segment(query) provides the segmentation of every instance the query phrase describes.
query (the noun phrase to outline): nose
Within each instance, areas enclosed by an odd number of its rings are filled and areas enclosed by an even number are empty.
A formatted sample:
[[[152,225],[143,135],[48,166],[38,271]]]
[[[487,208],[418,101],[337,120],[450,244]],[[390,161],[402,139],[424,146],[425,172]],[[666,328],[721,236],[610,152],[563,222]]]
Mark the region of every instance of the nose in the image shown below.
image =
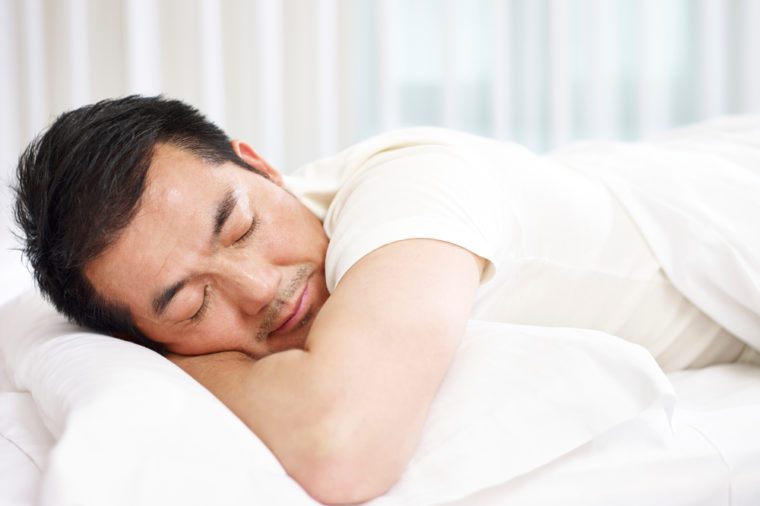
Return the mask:
[[[261,260],[249,258],[242,262],[238,259],[228,259],[221,261],[219,268],[225,290],[233,303],[239,307],[241,311],[248,315],[256,315],[268,306],[278,296],[282,275],[278,267]]]

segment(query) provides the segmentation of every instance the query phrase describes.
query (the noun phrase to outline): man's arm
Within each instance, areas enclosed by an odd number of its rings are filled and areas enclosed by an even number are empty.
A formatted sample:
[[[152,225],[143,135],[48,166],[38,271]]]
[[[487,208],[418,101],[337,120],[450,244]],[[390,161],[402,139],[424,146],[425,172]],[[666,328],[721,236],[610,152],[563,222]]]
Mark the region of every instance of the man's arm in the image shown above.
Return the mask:
[[[303,350],[289,350],[255,361],[235,352],[196,357],[173,357],[177,363],[213,392],[263,440],[287,470],[314,498],[327,503],[351,503],[367,500],[385,492],[399,478],[418,443],[428,409],[463,334],[485,260],[456,245],[435,240],[415,239],[391,243],[365,256],[348,271],[315,320]]]

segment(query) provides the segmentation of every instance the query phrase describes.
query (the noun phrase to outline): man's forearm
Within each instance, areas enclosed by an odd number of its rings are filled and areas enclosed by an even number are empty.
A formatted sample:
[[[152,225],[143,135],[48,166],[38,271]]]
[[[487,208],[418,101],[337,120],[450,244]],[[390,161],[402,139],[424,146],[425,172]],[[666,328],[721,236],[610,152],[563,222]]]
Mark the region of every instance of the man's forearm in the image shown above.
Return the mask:
[[[425,409],[418,415],[412,426],[397,427],[394,434],[392,423],[378,418],[377,414],[356,410],[370,399],[353,403],[350,397],[363,389],[362,385],[343,386],[317,371],[309,351],[287,350],[256,361],[239,352],[228,352],[196,357],[171,356],[172,360],[206,387],[236,414],[271,449],[288,473],[316,498],[324,502],[360,502],[381,494],[397,480],[414,448],[425,417]]]

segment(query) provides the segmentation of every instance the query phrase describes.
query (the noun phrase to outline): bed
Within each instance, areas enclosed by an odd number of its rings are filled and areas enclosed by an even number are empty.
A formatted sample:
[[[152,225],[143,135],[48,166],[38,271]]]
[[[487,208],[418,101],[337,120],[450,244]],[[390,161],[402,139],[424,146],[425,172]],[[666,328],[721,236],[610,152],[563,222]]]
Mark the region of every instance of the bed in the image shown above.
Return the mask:
[[[731,364],[658,376],[656,366],[629,343],[618,342],[608,351],[633,367],[626,372],[637,378],[613,391],[581,385],[577,375],[551,396],[547,393],[562,375],[528,379],[531,391],[552,406],[553,412],[540,411],[525,397],[511,396],[506,414],[516,419],[498,424],[510,437],[489,437],[491,447],[475,451],[495,429],[478,423],[501,419],[488,408],[494,397],[510,396],[509,387],[483,387],[493,379],[509,380],[502,371],[482,366],[482,360],[522,348],[521,355],[503,364],[524,377],[537,366],[529,358],[553,356],[557,342],[545,337],[572,338],[579,349],[562,373],[589,366],[588,355],[600,349],[600,342],[589,341],[551,328],[536,347],[536,328],[532,349],[511,329],[470,326],[462,351],[435,405],[420,453],[411,464],[407,476],[386,495],[370,502],[374,505],[429,505],[472,506],[503,504],[548,505],[552,504],[711,505],[760,505],[760,367],[747,364]],[[146,350],[71,329],[47,308],[36,321],[37,338],[41,327],[57,326],[58,338],[38,343],[47,358],[39,358],[48,372],[29,370],[31,392],[19,389],[3,370],[0,378],[0,497],[3,505],[82,504],[315,504],[282,470],[266,448],[227,411],[176,368]],[[588,416],[602,396],[630,395],[633,383],[638,397],[631,404]],[[107,358],[110,375],[96,369],[84,374],[73,372],[104,354],[108,343],[123,356]],[[579,434],[564,427],[582,421],[596,427],[583,427]],[[125,362],[132,355],[139,371],[126,371]],[[546,417],[561,425],[536,423]],[[88,384],[95,376],[102,380],[95,388]],[[650,382],[649,391],[640,390],[641,382]],[[473,389],[483,394],[472,400]],[[605,369],[596,380],[612,373]],[[474,427],[481,437],[467,433]],[[559,401],[562,392],[573,394]]]
[[[760,505],[760,367],[757,360],[665,374],[646,350],[616,337],[591,330],[471,321],[461,346],[433,404],[419,448],[399,482],[384,495],[369,502],[372,506],[455,506],[576,504],[581,505]],[[35,291],[17,260],[2,260],[9,280],[0,299],[0,505],[217,504],[311,505],[316,503],[287,475],[269,450],[220,402],[171,362],[142,347],[89,332],[64,321]],[[740,214],[723,223],[700,214],[707,199],[736,199],[737,195],[704,194],[704,199],[693,199],[702,188],[695,161],[685,172],[670,174],[686,196],[678,209],[643,204],[656,201],[659,188],[651,188],[643,177],[638,192],[620,188],[618,195],[638,217],[679,289],[748,342],[757,344],[760,301],[757,220]],[[733,145],[726,177],[748,178],[739,191],[760,195],[760,144]],[[722,132],[741,132],[745,139],[758,139],[760,120],[730,119],[699,130],[720,141]],[[617,147],[584,146],[556,155],[590,169],[589,148],[600,166],[609,165]],[[677,234],[663,235],[656,225],[668,220],[682,220]],[[641,153],[624,153],[633,165]]]

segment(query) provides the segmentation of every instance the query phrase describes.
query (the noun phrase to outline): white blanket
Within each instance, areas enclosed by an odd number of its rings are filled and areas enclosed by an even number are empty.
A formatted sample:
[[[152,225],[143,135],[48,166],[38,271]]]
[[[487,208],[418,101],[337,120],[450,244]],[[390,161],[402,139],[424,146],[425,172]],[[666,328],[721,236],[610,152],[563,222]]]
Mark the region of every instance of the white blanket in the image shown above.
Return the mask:
[[[618,198],[637,224],[674,286],[696,305],[725,328],[754,348],[760,350],[760,211],[760,116],[724,118],[680,129],[649,142],[633,143],[588,142],[574,145],[554,155],[552,159],[601,178]]]

